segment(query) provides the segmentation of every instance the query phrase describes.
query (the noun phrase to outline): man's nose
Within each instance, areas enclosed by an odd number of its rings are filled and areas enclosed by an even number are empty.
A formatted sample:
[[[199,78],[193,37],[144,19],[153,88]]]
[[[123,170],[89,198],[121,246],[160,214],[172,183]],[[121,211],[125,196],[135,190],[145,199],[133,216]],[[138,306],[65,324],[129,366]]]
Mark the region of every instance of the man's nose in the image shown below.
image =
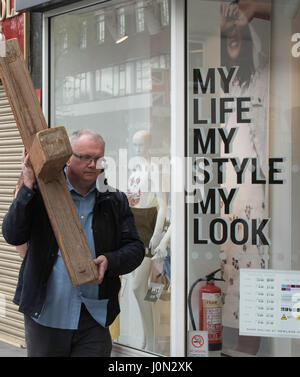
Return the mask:
[[[89,162],[88,166],[92,166],[96,167],[96,163],[95,159],[91,159]]]

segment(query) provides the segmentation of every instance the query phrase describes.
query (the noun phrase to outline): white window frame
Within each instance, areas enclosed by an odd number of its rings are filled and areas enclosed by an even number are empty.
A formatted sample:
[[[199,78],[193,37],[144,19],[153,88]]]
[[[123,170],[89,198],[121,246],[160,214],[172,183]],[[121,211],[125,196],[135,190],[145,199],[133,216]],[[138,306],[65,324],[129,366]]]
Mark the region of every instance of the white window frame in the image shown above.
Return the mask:
[[[171,239],[172,257],[171,268],[171,285],[172,283],[171,295],[171,357],[181,357],[186,356],[186,315],[187,311],[186,290],[186,245],[185,222],[185,197],[184,193],[185,179],[185,124],[186,120],[185,111],[185,94],[186,90],[185,77],[185,10],[186,4],[185,0],[172,0],[171,9],[171,159],[175,157],[180,166],[175,163],[171,163],[171,222],[172,226]],[[174,182],[181,182],[179,189],[175,186]]]
[[[171,273],[172,277],[171,304],[171,357],[182,357],[186,356],[186,314],[187,310],[186,299],[186,271],[185,218],[184,190],[185,174],[184,160],[185,156],[185,90],[185,0],[172,0],[171,9],[171,102],[171,156],[175,158],[176,163],[171,163],[171,173],[174,181],[171,185],[171,213],[172,233],[171,237],[172,253]],[[47,120],[49,121],[50,110],[48,106],[49,102],[49,71],[50,67],[49,62],[50,49],[49,38],[49,23],[51,17],[81,8],[103,3],[108,1],[85,0],[43,13],[43,43],[42,104],[43,111]],[[125,346],[116,345],[118,356],[142,356],[154,356],[146,352],[136,351]],[[176,182],[182,182],[182,186],[180,191],[174,184]],[[181,160],[182,168],[180,169],[177,162]]]

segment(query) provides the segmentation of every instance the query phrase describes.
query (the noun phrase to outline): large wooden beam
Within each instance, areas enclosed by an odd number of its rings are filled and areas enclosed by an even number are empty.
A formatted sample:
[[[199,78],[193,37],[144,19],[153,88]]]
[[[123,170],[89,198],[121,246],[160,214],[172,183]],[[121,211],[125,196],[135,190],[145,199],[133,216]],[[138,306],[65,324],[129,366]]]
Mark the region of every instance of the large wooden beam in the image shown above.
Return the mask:
[[[18,43],[16,39],[6,41],[6,57],[0,57],[0,75],[6,91],[24,145],[29,154],[36,176],[38,185],[58,244],[73,287],[97,279],[97,268],[94,262],[75,207],[64,176],[63,167],[73,152],[64,126],[48,128],[48,127],[35,92],[31,78]]]

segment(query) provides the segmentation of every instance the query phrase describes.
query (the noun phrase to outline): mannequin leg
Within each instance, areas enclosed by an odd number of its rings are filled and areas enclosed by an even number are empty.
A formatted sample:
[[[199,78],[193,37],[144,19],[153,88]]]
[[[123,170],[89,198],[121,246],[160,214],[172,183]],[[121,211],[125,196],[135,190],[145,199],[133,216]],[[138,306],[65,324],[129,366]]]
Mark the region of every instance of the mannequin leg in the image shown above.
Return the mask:
[[[148,289],[148,279],[150,274],[151,262],[151,258],[145,257],[142,263],[134,272],[133,283],[132,288],[138,304],[141,316],[144,332],[144,348],[149,351],[153,351],[154,343],[154,325],[153,320],[152,307],[151,302],[144,300]]]

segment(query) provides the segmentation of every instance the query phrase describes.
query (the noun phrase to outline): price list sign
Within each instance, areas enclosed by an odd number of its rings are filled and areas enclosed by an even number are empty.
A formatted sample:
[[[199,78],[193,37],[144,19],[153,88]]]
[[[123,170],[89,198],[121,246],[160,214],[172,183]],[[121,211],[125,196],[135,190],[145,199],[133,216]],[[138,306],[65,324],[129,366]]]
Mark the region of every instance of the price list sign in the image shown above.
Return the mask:
[[[251,269],[241,269],[240,272],[240,335],[246,335],[272,337],[279,337],[300,338],[300,271],[290,271]]]

